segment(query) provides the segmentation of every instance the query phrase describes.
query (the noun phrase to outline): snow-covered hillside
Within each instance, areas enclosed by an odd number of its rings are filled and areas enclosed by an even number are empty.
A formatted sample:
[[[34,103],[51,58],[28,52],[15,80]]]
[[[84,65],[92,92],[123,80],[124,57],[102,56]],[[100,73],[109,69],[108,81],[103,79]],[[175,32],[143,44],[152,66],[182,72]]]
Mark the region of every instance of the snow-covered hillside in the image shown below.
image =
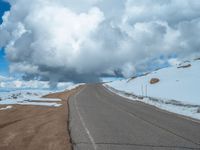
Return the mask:
[[[58,107],[62,105],[58,102],[62,101],[59,99],[41,98],[44,95],[61,91],[66,90],[66,91],[71,90],[83,84],[71,84],[66,88],[61,90],[61,89],[56,90],[38,89],[15,89],[8,91],[0,91],[0,106],[5,105],[9,105],[2,108],[0,108],[0,110],[2,110],[11,109],[13,104],[24,105],[32,105],[49,106]]]
[[[161,69],[160,70],[154,71],[145,75],[133,78],[116,81],[108,83],[106,85],[115,89],[134,95],[145,97],[147,97],[143,99],[144,102],[155,105],[164,109],[175,112],[179,112],[179,113],[200,119],[200,114],[196,114],[200,108],[200,60],[198,59],[191,61],[187,61],[178,65]],[[187,112],[180,112],[184,109]],[[171,108],[165,108],[169,106]]]
[[[41,98],[42,96],[52,92],[53,91],[45,90],[13,90],[15,91],[4,92],[0,92],[0,105],[11,105],[15,104],[26,105],[34,105],[49,106],[53,106],[57,107],[61,105],[62,104],[56,103],[62,100],[58,99]]]

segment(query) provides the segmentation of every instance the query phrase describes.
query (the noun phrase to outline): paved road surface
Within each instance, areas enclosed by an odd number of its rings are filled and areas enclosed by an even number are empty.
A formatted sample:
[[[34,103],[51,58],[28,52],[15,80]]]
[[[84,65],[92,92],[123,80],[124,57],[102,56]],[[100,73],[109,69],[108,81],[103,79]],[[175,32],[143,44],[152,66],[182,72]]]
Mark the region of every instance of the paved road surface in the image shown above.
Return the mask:
[[[189,119],[184,119],[183,117],[164,111],[143,103],[126,99],[112,93],[101,85],[97,84],[87,85],[77,94],[70,98],[70,126],[71,134],[74,150],[149,150],[153,149],[158,150],[175,150],[196,149],[200,149],[200,123],[197,121],[193,121]]]

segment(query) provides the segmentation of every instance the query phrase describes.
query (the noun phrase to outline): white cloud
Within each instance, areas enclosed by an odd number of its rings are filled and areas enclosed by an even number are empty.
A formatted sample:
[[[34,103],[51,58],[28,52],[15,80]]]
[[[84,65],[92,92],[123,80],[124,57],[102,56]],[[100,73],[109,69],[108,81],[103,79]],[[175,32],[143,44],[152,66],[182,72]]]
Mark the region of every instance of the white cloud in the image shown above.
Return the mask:
[[[170,65],[175,66],[181,63],[181,62],[176,59],[177,58],[171,58],[173,59],[169,59],[168,61]]]
[[[13,79],[12,77],[8,77],[0,75],[0,82],[5,81],[9,81]]]
[[[11,64],[10,67],[10,72],[12,73],[19,72],[17,73],[25,72],[29,74],[34,74],[38,72],[38,66],[36,66],[29,64],[23,63],[25,64],[21,63],[13,63],[15,64]]]
[[[1,76],[0,74],[0,90],[1,88],[6,89],[47,89],[51,88],[51,86],[48,81],[44,81],[32,80],[27,81],[16,79],[11,77]],[[70,86],[74,85],[74,83],[70,82],[59,82],[57,86],[57,89],[61,89],[61,90],[65,89]]]
[[[8,81],[8,79],[5,79],[6,78],[8,77],[4,77],[4,79],[5,80],[1,80],[0,83],[0,88],[12,89],[16,89],[19,88],[17,89],[24,88],[22,89],[26,88],[30,88],[43,89],[50,88],[49,83],[46,81],[31,80],[29,81],[17,80],[12,78],[11,80],[10,77]]]
[[[42,80],[50,80],[53,86],[58,81],[74,81],[78,82],[85,81],[96,81],[101,74],[122,74],[127,77],[132,75],[139,70],[144,72],[148,67],[148,62],[153,59],[160,59],[160,55],[166,58],[177,55],[177,61],[194,57],[200,56],[200,32],[198,32],[200,28],[200,0],[156,0],[127,0],[123,1],[119,0],[112,0],[108,1],[98,0],[60,0],[56,1],[50,0],[35,0],[31,1],[23,0],[9,0],[12,9],[3,16],[3,23],[0,27],[0,46],[6,46],[6,54],[11,63],[10,70],[14,72],[22,72],[26,74],[26,79],[31,79],[36,76],[40,76]],[[166,63],[171,63],[166,59]]]
[[[122,74],[127,78],[131,77],[131,75],[132,77],[135,72],[135,68],[133,64],[127,63],[129,64],[125,64],[122,70]]]

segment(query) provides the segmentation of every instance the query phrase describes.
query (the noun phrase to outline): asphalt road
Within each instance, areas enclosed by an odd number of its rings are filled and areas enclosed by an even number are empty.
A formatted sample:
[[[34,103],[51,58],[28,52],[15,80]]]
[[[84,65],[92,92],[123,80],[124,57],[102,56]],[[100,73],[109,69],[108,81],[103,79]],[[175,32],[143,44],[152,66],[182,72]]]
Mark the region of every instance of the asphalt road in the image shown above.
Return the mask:
[[[74,150],[149,150],[153,149],[158,150],[175,150],[196,149],[200,149],[200,123],[197,121],[158,109],[153,106],[148,105],[141,102],[128,100],[110,92],[101,85],[97,84],[87,85],[80,91],[77,94],[70,98],[69,104],[70,108],[70,132]]]

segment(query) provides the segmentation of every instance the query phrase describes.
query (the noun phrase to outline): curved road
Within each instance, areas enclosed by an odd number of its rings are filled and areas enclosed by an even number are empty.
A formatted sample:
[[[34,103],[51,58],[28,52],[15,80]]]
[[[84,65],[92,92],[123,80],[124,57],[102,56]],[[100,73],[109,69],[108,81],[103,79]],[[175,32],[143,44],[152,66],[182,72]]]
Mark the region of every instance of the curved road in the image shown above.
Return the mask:
[[[149,150],[153,149],[158,150],[171,150],[200,149],[200,123],[197,121],[185,118],[181,116],[161,110],[149,105],[136,101],[132,101],[124,98],[112,93],[99,84],[92,84],[88,85],[85,85],[80,92],[71,97],[69,102],[70,110],[70,129],[72,140],[74,150],[141,150]]]

